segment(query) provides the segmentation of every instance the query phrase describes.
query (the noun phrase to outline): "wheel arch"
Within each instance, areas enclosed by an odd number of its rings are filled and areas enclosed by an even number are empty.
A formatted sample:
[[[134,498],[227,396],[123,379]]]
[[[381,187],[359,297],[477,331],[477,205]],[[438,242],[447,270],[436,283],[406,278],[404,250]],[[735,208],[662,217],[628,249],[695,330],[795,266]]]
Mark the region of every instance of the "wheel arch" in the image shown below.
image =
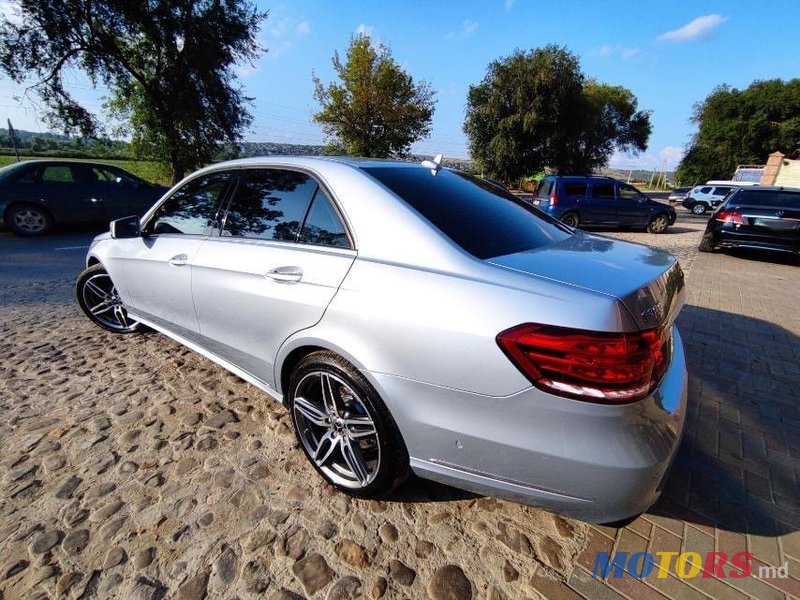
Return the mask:
[[[16,207],[23,206],[31,206],[41,210],[48,215],[52,222],[55,222],[55,216],[50,208],[38,202],[27,200],[11,200],[5,207],[3,214],[3,220],[6,225],[8,225],[10,214]]]

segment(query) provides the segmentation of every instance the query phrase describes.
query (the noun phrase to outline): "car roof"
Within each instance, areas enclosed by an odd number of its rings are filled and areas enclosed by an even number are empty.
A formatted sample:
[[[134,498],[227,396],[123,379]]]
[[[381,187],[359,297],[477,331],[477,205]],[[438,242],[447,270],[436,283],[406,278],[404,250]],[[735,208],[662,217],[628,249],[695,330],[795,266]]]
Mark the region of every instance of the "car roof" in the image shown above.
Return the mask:
[[[796,193],[800,193],[800,188],[784,186],[749,186],[747,187],[738,188],[742,191],[754,192],[758,193],[779,191],[783,192]]]

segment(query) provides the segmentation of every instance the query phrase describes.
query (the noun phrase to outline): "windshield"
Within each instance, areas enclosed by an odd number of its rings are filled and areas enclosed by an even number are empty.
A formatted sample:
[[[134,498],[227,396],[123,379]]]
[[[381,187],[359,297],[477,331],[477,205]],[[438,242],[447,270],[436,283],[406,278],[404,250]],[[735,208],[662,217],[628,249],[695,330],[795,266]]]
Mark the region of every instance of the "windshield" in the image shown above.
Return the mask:
[[[428,169],[401,166],[397,167],[367,167],[365,171],[414,208],[446,236],[468,253],[481,260],[534,249],[568,238],[572,234],[568,228],[520,200],[510,193],[478,178],[462,172],[443,170],[434,176]]]

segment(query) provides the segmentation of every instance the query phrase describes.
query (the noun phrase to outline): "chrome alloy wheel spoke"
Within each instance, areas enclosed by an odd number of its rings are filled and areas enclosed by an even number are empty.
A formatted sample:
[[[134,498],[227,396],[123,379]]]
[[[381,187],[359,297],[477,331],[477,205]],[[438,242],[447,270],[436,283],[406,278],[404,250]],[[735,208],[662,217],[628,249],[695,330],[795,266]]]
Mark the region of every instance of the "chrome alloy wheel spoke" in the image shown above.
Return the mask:
[[[95,282],[90,279],[86,283],[86,287],[95,294],[99,297],[105,300],[110,300],[111,298],[110,294],[98,286]]]
[[[292,409],[299,437],[308,454],[320,470],[336,484],[351,488],[364,488],[373,481],[380,468],[381,448],[378,430],[365,404],[349,385],[334,374],[318,371],[306,374],[296,386]]]

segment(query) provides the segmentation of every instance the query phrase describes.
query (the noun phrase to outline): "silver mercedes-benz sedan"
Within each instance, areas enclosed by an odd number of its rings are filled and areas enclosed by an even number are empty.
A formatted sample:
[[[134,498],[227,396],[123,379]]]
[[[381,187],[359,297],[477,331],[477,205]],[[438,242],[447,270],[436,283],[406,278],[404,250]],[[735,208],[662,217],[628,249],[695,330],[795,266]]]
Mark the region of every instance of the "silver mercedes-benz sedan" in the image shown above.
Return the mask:
[[[112,332],[129,333],[146,326],[168,335],[282,401],[289,410],[299,444],[322,477],[342,491],[361,497],[383,497],[410,473],[473,491],[508,498],[597,522],[621,520],[646,510],[658,497],[682,434],[688,384],[682,343],[674,322],[684,300],[684,276],[673,255],[575,230],[547,216],[491,183],[431,161],[420,164],[336,158],[271,157],[225,162],[196,172],[171,189],[143,218],[120,219],[93,242],[77,286],[78,301],[90,320]]]

